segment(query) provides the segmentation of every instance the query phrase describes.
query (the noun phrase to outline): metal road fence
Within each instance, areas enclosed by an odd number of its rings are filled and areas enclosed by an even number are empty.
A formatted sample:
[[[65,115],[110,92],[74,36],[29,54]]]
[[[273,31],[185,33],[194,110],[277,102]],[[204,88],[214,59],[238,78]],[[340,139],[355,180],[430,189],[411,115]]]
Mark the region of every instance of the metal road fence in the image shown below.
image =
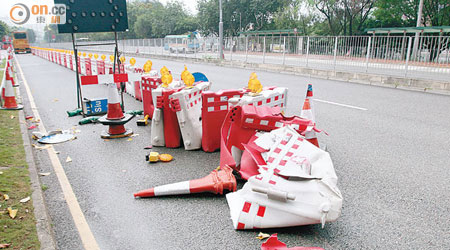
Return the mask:
[[[446,81],[450,81],[450,36],[421,36],[416,42],[414,37],[404,36],[340,36],[336,37],[326,36],[246,36],[225,38],[224,45],[224,59],[252,63],[279,64],[325,70],[332,70],[348,72],[362,72],[402,77],[417,78]],[[219,59],[218,38],[213,37],[204,39],[185,38],[135,39],[119,40],[119,49],[126,52],[138,53],[146,55],[164,55],[168,56],[210,59]],[[71,49],[72,43],[49,43],[40,46]],[[89,47],[90,50],[112,52],[114,47]]]

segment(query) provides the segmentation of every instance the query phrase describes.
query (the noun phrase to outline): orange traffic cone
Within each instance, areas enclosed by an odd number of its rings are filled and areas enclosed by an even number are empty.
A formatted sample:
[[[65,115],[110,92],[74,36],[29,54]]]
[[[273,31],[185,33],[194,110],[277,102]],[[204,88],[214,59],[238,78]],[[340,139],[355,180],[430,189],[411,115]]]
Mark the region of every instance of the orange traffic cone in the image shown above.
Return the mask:
[[[309,99],[311,109],[314,114],[313,94],[313,91],[312,84],[308,84],[307,92],[306,94],[306,98]]]
[[[310,100],[307,98],[306,98],[302,109],[300,117],[313,121],[315,124],[315,118],[310,105]],[[313,130],[309,131],[308,130],[305,134],[305,138],[310,142],[316,146],[319,147],[319,144],[317,138],[316,132]]]
[[[10,82],[5,81],[3,85],[4,85],[4,96],[3,105],[0,109],[5,110],[18,110],[23,109],[23,105],[18,105],[16,101],[14,90],[11,82],[9,81]]]
[[[145,190],[140,191],[134,194],[134,197],[150,197],[170,195],[188,194],[197,193],[208,192],[216,194],[223,194],[224,189],[232,192],[236,191],[236,180],[234,176],[230,167],[226,166],[219,169],[214,170],[208,175],[202,178],[193,180],[169,184],[152,188]]]
[[[118,93],[117,88],[115,83],[108,85],[108,103],[107,114],[97,120],[104,125],[109,125],[109,130],[101,132],[101,138],[109,139],[120,138],[132,135],[133,133],[131,129],[125,129],[124,125],[134,117],[134,115],[128,114],[123,114],[120,104],[120,98]]]
[[[11,76],[13,76],[13,72],[12,67],[9,61],[8,60],[7,65],[5,72],[6,79],[7,81],[11,81],[13,87],[17,87],[20,85],[16,85],[16,84],[13,77]]]

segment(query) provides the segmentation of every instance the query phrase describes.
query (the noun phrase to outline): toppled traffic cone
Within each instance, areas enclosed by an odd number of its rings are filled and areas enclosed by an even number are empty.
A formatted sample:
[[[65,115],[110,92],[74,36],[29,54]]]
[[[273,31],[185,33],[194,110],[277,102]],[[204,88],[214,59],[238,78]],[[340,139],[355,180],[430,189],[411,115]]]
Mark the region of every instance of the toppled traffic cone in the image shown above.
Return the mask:
[[[300,117],[313,121],[315,124],[315,118],[310,105],[310,99],[306,98],[302,109]],[[316,132],[313,130],[305,132],[305,138],[310,142],[316,146],[319,147],[319,145]]]
[[[236,180],[234,176],[230,167],[226,166],[224,167],[220,167],[220,169],[213,170],[210,174],[200,179],[198,179],[159,186],[145,190],[139,192],[134,194],[134,197],[150,197],[170,195],[188,194],[197,193],[208,192],[216,194],[223,194],[224,189],[230,191],[236,191]]]
[[[124,125],[135,116],[131,114],[123,114],[120,104],[120,100],[118,92],[115,84],[109,84],[108,89],[108,110],[106,115],[97,120],[104,125],[109,125],[109,130],[101,132],[101,138],[108,139],[121,138],[129,136],[133,134],[132,129],[125,129]]]
[[[5,90],[3,104],[1,108],[0,109],[7,110],[18,110],[23,109],[23,105],[18,105],[16,101],[15,95],[13,87],[12,82],[5,82],[4,86]]]

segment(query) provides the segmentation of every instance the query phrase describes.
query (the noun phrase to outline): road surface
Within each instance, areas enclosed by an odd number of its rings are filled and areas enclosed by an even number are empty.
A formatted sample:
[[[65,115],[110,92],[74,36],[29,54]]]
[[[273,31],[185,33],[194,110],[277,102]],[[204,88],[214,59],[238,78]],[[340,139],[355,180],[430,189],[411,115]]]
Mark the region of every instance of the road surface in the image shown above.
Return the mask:
[[[260,232],[278,233],[279,239],[291,246],[316,246],[328,249],[450,249],[450,187],[448,165],[450,154],[450,96],[302,77],[276,73],[256,72],[263,86],[275,85],[289,88],[287,113],[299,115],[308,82],[314,85],[316,119],[319,127],[327,131],[329,136],[319,135],[320,143],[326,144],[334,163],[339,180],[338,185],[344,197],[342,215],[336,222],[327,224],[324,229],[317,225],[281,229],[238,231],[233,229],[225,197],[206,194],[145,199],[133,199],[133,192],[153,186],[202,177],[219,165],[219,154],[177,149],[156,148],[157,152],[173,154],[175,161],[168,163],[149,164],[145,162],[146,146],[150,145],[150,126],[137,128],[135,120],[125,125],[137,134],[130,142],[125,139],[106,141],[100,138],[100,132],[106,128],[100,124],[79,126],[76,140],[56,145],[62,165],[96,241],[101,249],[259,249],[261,242],[254,237]],[[67,118],[66,111],[76,107],[75,72],[33,55],[16,55],[47,130],[68,129],[76,126],[80,117]],[[45,151],[35,150],[39,171],[53,174],[41,177],[42,183],[48,186],[45,195],[58,247],[62,249],[82,249],[82,245],[59,184]],[[190,72],[200,71],[206,74],[212,83],[212,90],[244,87],[252,71],[199,64],[188,64]],[[154,68],[168,67],[177,79],[183,68],[183,62],[152,60]],[[84,88],[85,98],[106,97],[106,86],[90,86]],[[142,104],[125,94],[125,109],[142,109]],[[31,113],[27,95],[23,94],[26,115]],[[147,58],[137,58],[137,65],[142,65]],[[72,157],[72,162],[65,163],[67,156]],[[21,93],[25,93],[24,84],[21,84]]]

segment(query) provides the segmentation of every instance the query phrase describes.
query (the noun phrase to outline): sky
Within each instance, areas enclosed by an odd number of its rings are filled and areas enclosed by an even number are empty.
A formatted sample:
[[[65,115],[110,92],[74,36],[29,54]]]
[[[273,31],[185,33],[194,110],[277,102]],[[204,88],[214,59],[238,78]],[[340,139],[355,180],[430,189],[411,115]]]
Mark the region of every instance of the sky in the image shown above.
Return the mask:
[[[192,14],[196,14],[197,12],[196,8],[197,2],[197,0],[180,0],[185,6],[187,10],[191,11]],[[166,4],[168,2],[170,2],[170,0],[159,0],[161,3]]]

